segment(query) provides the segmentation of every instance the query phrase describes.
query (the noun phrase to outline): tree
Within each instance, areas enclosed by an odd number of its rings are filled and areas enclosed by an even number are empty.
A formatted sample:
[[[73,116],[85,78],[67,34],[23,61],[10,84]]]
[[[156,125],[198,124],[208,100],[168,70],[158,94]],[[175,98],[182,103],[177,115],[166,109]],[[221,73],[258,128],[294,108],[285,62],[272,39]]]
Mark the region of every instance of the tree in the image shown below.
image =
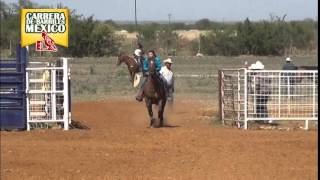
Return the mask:
[[[253,37],[254,27],[253,25],[247,17],[246,20],[245,19],[244,23],[239,23],[237,29],[237,34],[239,42],[239,45],[241,49],[241,54],[249,54],[253,52]]]
[[[113,29],[110,25],[102,23],[97,23],[94,28],[90,37],[92,42],[90,45],[89,50],[90,48],[90,54],[94,55],[95,56],[103,56],[108,55],[106,56],[114,55],[118,52],[119,44],[117,40],[113,34]]]
[[[238,38],[235,33],[232,29],[228,29],[226,30],[219,30],[214,33],[212,32],[205,36],[201,36],[202,47],[204,47],[202,49],[205,54],[212,55],[219,55],[230,56],[239,55],[240,53],[239,47]]]
[[[196,28],[201,29],[210,29],[211,25],[211,23],[209,19],[205,18],[203,19],[202,19],[196,22],[195,24]]]

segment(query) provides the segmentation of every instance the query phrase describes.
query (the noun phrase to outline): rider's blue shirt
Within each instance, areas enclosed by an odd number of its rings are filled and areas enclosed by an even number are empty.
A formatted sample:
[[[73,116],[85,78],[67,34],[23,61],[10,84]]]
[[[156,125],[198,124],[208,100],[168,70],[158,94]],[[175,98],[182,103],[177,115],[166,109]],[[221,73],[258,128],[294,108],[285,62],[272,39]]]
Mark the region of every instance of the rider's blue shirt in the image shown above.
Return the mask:
[[[161,69],[161,61],[159,56],[156,56],[155,59],[155,66],[157,71],[159,72]],[[144,72],[146,72],[150,69],[149,68],[148,58],[146,57],[143,62],[143,68]]]

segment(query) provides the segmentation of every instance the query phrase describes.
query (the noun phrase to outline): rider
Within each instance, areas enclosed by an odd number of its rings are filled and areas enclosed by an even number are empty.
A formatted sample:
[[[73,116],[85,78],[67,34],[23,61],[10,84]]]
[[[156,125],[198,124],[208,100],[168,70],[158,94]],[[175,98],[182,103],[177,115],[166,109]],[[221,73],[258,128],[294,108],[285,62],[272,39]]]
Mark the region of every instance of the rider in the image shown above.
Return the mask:
[[[163,61],[164,65],[161,69],[160,72],[161,75],[164,82],[165,87],[167,96],[169,100],[173,100],[174,86],[174,78],[171,66],[173,63],[171,58],[169,58]]]
[[[150,60],[154,60],[155,62],[155,67],[158,74],[161,69],[161,62],[160,57],[156,55],[154,50],[149,50],[146,57],[145,58],[143,62],[143,71],[144,77],[142,82],[137,96],[136,95],[136,100],[138,101],[142,101],[143,99],[143,90],[145,83],[147,79],[146,76],[148,75],[149,65]]]
[[[136,62],[139,66],[140,72],[142,69],[143,58],[141,49],[137,49],[135,50],[133,55]]]
[[[134,54],[133,53],[134,58],[139,65],[141,67],[139,68],[141,72],[142,71],[143,67],[144,54],[143,47],[141,43],[136,44],[139,46],[137,47],[139,48],[135,49]]]

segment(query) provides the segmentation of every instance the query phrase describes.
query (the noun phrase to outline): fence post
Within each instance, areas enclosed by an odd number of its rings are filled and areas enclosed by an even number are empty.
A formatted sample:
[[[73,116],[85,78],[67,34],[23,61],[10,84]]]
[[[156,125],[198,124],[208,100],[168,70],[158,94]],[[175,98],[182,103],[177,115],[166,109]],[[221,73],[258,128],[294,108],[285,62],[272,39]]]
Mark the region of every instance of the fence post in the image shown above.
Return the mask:
[[[291,92],[290,83],[290,75],[287,75],[287,92],[288,98],[287,96],[288,104],[287,102],[288,106],[287,104],[288,112],[286,112],[290,114],[291,110],[290,109],[291,98],[291,94],[290,90]]]
[[[30,110],[29,101],[30,101],[28,93],[29,89],[29,73],[30,72],[26,71],[26,91],[25,89],[26,93],[25,91],[26,97],[26,119],[27,131],[30,131]]]
[[[56,95],[57,97],[56,91],[57,87],[56,89],[56,71],[54,68],[51,72],[51,92],[52,90],[51,97],[51,106],[52,118],[54,121],[58,119],[57,118],[56,113],[57,113],[56,106]]]
[[[23,113],[24,125],[26,125],[26,119],[27,111],[26,113],[27,106],[27,95],[25,91],[27,82],[26,79],[26,68],[28,61],[28,51],[26,47],[22,48],[20,43],[18,48],[20,51],[19,50],[19,55],[18,54],[15,56],[19,56],[20,59],[19,62],[21,63],[19,67],[21,68],[20,71],[23,75],[22,74],[23,80],[21,92],[22,90],[23,94],[22,92],[23,101],[22,99]]]
[[[238,120],[237,124],[238,128],[240,128],[240,124],[241,110],[241,103],[240,105],[241,101],[240,96],[240,92],[241,88],[240,90],[241,85],[240,80],[240,70],[237,71],[238,75],[238,82],[237,101],[238,101],[237,104],[237,116],[238,114],[237,120]]]
[[[223,107],[224,109],[223,98],[224,95],[223,90],[223,71],[219,70],[218,75],[219,92],[219,107],[220,117],[223,125],[225,125],[224,116],[224,112]]]
[[[63,93],[64,99],[63,103],[64,111],[63,117],[64,123],[64,130],[68,130],[69,128],[69,106],[68,102],[69,98],[68,83],[68,65],[67,58],[62,58],[63,62],[63,88],[64,86]]]
[[[68,105],[69,103],[68,110],[68,120],[70,125],[72,120],[71,117],[71,70],[69,66],[68,67]]]
[[[257,102],[256,98],[257,100],[256,95],[256,75],[254,75],[253,78],[253,86],[252,84],[253,88],[253,111],[256,116],[257,111],[256,113],[256,102]],[[250,77],[251,79],[251,74]],[[251,95],[251,92],[250,93]]]
[[[280,71],[278,81],[279,81],[278,84],[278,92],[279,90],[278,95],[279,95],[278,100],[278,118],[282,117],[281,116],[281,80],[282,74]]]
[[[313,72],[313,118],[315,118],[315,114],[316,106],[315,108],[316,101],[316,97],[315,99],[316,94],[315,89],[316,91],[316,79],[315,72]]]
[[[308,129],[309,125],[309,120],[305,120],[305,130],[308,130],[309,128]]]
[[[244,76],[245,74],[244,81],[245,81],[244,84],[244,129],[247,129],[248,127],[247,112],[248,114],[247,109],[247,100],[248,102],[247,95],[247,91],[248,87],[247,82],[247,69],[244,69]]]

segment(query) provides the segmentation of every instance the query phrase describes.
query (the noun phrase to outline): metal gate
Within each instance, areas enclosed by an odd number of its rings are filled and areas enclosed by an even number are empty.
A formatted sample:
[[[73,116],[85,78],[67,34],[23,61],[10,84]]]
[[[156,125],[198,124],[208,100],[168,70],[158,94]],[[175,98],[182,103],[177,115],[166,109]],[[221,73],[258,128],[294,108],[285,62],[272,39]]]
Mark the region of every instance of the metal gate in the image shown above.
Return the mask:
[[[27,98],[27,130],[30,130],[31,128],[57,126],[62,127],[67,131],[71,122],[70,103],[70,70],[68,66],[67,58],[62,58],[54,62],[30,62],[26,70],[27,88],[26,86]]]
[[[223,125],[234,125],[236,124],[239,128],[242,122],[244,122],[244,88],[245,84],[244,69],[225,69],[219,71],[219,85],[220,89],[219,93],[220,109],[220,114],[222,121]]]
[[[266,122],[288,120],[300,120],[305,121],[305,128],[308,129],[308,124],[309,120],[318,121],[318,71],[304,70],[287,71],[277,70],[258,70],[236,69],[225,69],[219,71],[220,93],[220,110],[221,118],[223,123],[229,122],[236,123],[239,127],[243,126],[246,130],[248,126],[248,121],[262,121]]]
[[[0,60],[0,105],[0,128],[8,130],[13,129],[24,129],[26,124],[26,96],[25,92],[26,84],[26,78],[25,71],[27,59],[27,48],[21,48],[19,45],[17,48],[16,59],[12,60]]]

